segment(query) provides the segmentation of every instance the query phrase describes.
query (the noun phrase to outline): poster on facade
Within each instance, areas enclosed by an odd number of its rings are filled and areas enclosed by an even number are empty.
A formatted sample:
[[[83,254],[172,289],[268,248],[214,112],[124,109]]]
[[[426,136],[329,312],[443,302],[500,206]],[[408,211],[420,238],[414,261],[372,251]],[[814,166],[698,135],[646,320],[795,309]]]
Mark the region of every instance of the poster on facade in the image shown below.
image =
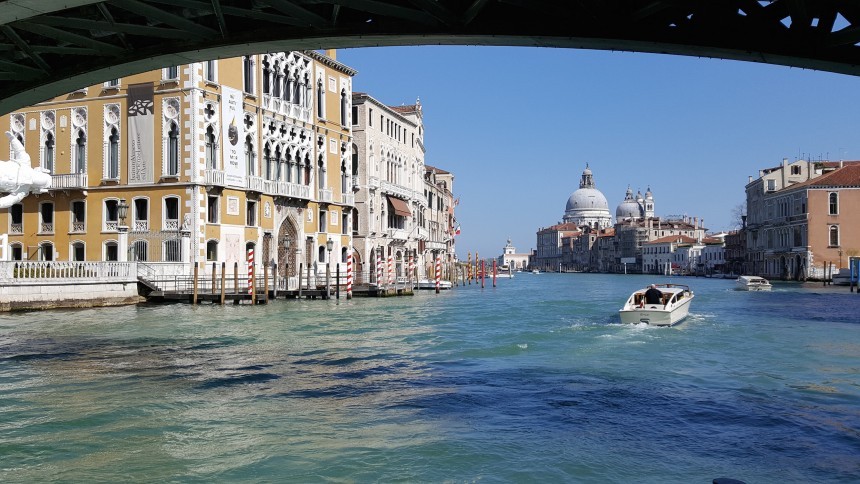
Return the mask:
[[[228,186],[245,187],[245,178],[243,120],[243,93],[236,89],[222,85],[222,140],[221,144],[223,157],[223,168],[225,172],[225,182]]]
[[[152,183],[154,178],[154,105],[153,86],[150,82],[142,84],[133,84],[128,86],[128,145],[129,149],[127,171],[129,184]]]

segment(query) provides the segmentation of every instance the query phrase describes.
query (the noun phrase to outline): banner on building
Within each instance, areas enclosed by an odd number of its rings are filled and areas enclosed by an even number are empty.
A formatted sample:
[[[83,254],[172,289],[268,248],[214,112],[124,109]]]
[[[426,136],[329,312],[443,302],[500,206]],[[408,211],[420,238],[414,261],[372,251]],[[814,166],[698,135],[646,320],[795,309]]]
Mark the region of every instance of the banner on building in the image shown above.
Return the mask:
[[[133,84],[128,86],[128,163],[127,168],[129,184],[153,183],[154,179],[154,105],[153,86],[150,82],[142,84]]]
[[[228,186],[245,187],[245,177],[243,119],[243,93],[236,89],[222,85],[222,140],[221,144],[223,157],[223,168],[225,172],[225,182]]]

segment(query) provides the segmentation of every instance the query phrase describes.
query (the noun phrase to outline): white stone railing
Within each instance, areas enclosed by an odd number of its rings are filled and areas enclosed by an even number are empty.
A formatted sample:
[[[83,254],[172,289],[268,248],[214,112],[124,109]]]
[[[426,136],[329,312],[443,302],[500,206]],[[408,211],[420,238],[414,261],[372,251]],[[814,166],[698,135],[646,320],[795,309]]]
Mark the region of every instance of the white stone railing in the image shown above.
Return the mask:
[[[257,191],[255,192],[265,193],[265,189],[266,185],[265,181],[262,177],[254,176],[247,176],[247,189],[251,191]]]
[[[149,227],[148,220],[135,220],[133,224],[133,228],[132,231],[135,232],[145,232],[149,231]]]
[[[310,188],[309,186],[288,182],[283,182],[280,181],[276,182],[271,182],[273,190],[267,193],[278,196],[282,196],[305,199],[310,200]]]
[[[318,201],[325,203],[331,203],[333,200],[333,194],[331,189],[321,188],[318,191]]]
[[[0,266],[0,283],[21,283],[25,282],[36,283],[48,280],[96,280],[100,281],[133,280],[137,279],[137,270],[136,263],[122,262],[65,262],[43,261],[1,261]]]
[[[53,233],[54,231],[54,224],[52,223],[41,223],[40,226],[40,233]]]
[[[168,231],[175,231],[179,230],[180,226],[180,223],[178,219],[166,219],[163,223],[163,230]]]
[[[225,172],[221,170],[209,169],[205,169],[205,184],[215,186],[226,186],[225,179]]]
[[[106,221],[104,225],[104,231],[107,232],[117,232],[118,230],[119,225],[118,221]]]
[[[370,176],[369,178],[368,176],[368,187],[372,189],[376,189],[380,187],[380,182],[379,178],[374,176]]]
[[[354,206],[355,204],[355,195],[353,194],[348,194],[344,193],[343,195],[342,193],[342,203],[346,205]]]
[[[402,229],[394,229],[390,228],[386,230],[388,234],[392,239],[399,240],[407,240],[407,234],[406,230]]]
[[[12,223],[11,225],[10,223],[10,228],[9,233],[12,234],[22,234],[23,232],[23,224],[21,223]]]
[[[72,232],[78,233],[82,233],[85,232],[85,222],[73,222],[72,225]]]
[[[412,198],[413,191],[403,186],[388,182],[383,180],[381,186],[383,191],[403,198],[407,200]]]
[[[51,189],[87,188],[87,177],[86,173],[77,173],[73,174],[51,175]]]

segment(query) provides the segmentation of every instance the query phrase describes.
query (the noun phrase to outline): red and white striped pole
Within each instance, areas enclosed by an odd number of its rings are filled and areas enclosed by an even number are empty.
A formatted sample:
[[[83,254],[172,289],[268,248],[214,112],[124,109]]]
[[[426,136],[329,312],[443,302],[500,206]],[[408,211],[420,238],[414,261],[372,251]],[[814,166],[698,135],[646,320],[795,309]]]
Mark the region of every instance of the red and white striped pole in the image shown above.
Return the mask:
[[[353,270],[353,256],[352,249],[349,249],[347,259],[347,267],[346,290],[346,299],[348,300],[352,299]]]
[[[254,256],[254,248],[249,248],[247,253],[248,273],[248,293],[253,295],[253,278]]]
[[[441,280],[441,256],[437,255],[435,263],[435,290],[437,294],[440,292]]]
[[[414,269],[414,264],[413,255],[410,253],[408,261],[408,279],[411,283],[413,277]]]
[[[393,261],[393,257],[390,253],[387,260],[388,270],[388,285],[394,285],[394,280]]]
[[[376,263],[377,269],[377,276],[376,280],[377,284],[377,287],[382,287],[383,283],[383,269],[382,265],[381,252],[377,251]]]

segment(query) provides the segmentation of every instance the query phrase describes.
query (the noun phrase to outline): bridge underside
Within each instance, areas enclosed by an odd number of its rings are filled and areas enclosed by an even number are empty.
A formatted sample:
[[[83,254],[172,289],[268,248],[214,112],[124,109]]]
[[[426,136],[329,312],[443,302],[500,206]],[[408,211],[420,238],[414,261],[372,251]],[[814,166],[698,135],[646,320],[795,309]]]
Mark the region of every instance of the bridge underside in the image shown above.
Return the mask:
[[[751,61],[860,75],[860,2],[853,0],[467,0],[39,0],[3,0],[0,9],[0,114],[102,81],[169,65],[262,52],[332,48],[433,44],[537,46],[651,52]]]

